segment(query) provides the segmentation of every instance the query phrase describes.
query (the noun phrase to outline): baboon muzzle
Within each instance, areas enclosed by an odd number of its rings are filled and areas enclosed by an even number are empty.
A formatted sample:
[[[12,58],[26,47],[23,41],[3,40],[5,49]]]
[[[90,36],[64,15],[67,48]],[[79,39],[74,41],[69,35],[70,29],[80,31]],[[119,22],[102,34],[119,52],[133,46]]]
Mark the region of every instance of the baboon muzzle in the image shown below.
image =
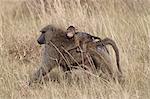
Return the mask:
[[[45,39],[45,35],[43,34],[41,34],[37,41],[40,45],[43,44],[47,43],[46,42]]]

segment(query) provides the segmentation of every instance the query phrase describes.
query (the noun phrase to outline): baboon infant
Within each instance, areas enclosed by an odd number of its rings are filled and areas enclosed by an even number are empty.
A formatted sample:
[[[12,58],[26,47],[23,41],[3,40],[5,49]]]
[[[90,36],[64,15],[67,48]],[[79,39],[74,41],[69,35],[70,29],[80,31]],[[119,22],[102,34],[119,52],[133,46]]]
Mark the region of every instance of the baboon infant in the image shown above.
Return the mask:
[[[73,36],[75,43],[75,47],[74,47],[70,49],[69,50],[81,47],[80,51],[83,50],[83,52],[87,52],[87,48],[88,50],[87,45],[88,45],[90,46],[90,47],[95,48],[98,46],[100,46],[103,47],[101,46],[111,45],[113,48],[115,52],[116,58],[117,67],[120,73],[122,73],[119,62],[120,58],[119,60],[119,51],[117,46],[115,42],[109,38],[106,38],[102,40],[101,38],[93,36],[87,33],[83,32],[76,32],[76,30],[74,26],[69,26],[66,33],[67,37],[72,38]],[[96,39],[99,39],[99,41],[95,43],[92,43],[89,42],[92,42]],[[91,44],[92,45],[92,46],[89,45]],[[108,51],[107,48],[106,50]],[[90,44],[88,44],[89,43],[91,43]]]
[[[87,43],[92,42],[93,42],[94,39],[97,39],[102,40],[98,37],[96,37],[84,32],[76,32],[76,30],[74,26],[69,26],[67,29],[67,30],[66,34],[68,38],[74,38],[75,43],[75,47],[74,47],[68,50],[71,50],[77,48],[77,51],[81,51],[86,52],[87,47]],[[81,48],[81,49],[78,48],[82,47]]]

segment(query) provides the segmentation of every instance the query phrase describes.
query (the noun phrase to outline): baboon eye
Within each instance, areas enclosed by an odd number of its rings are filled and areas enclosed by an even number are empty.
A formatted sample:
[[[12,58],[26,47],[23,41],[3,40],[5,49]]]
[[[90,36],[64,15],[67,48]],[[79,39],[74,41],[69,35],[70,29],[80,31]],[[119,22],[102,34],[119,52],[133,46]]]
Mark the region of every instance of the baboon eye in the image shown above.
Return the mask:
[[[46,31],[42,31],[42,34],[46,33]]]
[[[43,34],[47,32],[43,30],[39,31]]]

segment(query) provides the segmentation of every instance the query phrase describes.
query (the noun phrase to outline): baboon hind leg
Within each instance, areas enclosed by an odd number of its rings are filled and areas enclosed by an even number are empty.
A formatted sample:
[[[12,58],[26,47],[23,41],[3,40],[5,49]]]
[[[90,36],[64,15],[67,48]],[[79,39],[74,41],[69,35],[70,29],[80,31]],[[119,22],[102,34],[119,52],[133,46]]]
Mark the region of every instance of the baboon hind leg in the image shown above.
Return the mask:
[[[112,79],[114,74],[114,71],[112,70],[114,70],[112,65],[113,65],[109,55],[106,51],[100,50],[102,51],[97,51],[97,48],[96,50],[90,49],[88,50],[93,60],[98,72],[102,71],[101,72],[101,74],[102,78],[106,78],[108,81],[108,79]]]

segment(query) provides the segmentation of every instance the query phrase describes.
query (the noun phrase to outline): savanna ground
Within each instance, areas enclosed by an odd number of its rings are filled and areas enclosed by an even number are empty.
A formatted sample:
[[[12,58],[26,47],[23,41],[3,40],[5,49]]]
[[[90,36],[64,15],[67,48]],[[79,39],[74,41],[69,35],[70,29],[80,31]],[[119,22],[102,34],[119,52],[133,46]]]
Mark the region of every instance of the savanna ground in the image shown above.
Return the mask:
[[[31,99],[150,99],[150,0],[0,0],[0,99],[24,99],[26,98]],[[38,45],[36,41],[39,34],[39,29],[48,24],[55,24],[61,27],[65,28],[70,25],[76,26],[79,30],[88,32],[93,34],[102,38],[109,37],[116,41],[119,48],[121,60],[121,67],[123,68],[123,72],[125,76],[125,81],[122,85],[116,84],[112,82],[104,82],[99,78],[94,77],[90,80],[87,80],[86,77],[82,77],[82,73],[76,73],[82,78],[79,82],[73,81],[70,85],[65,79],[60,79],[59,83],[57,82],[50,81],[46,84],[37,86],[34,88],[26,86],[25,82],[29,80],[30,75],[34,70],[38,68],[41,60],[41,52],[42,48]],[[52,75],[60,75],[57,77],[61,77],[62,73],[58,70],[59,71],[53,71]],[[46,4],[42,1],[48,1]]]

